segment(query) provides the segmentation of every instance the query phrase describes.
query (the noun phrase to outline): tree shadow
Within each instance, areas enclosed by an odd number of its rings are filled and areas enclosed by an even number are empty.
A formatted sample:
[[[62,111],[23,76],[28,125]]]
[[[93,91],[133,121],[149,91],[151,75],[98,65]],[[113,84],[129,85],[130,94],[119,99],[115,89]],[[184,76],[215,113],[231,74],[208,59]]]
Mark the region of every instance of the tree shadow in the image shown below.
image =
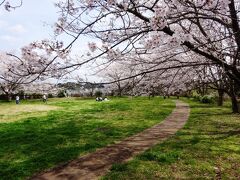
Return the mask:
[[[3,124],[0,130],[0,160],[0,169],[1,179],[7,179],[5,180],[13,179],[16,177],[21,178],[25,178],[30,176],[34,173],[41,171],[44,169],[52,167],[57,164],[68,161],[75,158],[84,153],[93,151],[97,148],[105,146],[108,142],[106,133],[110,132],[95,131],[98,127],[107,126],[107,124],[102,122],[96,123],[88,123],[83,121],[81,125],[77,124],[73,121],[60,122],[42,121],[38,118],[30,119],[21,123],[17,123],[9,125],[7,124]],[[107,128],[111,130],[111,127]]]

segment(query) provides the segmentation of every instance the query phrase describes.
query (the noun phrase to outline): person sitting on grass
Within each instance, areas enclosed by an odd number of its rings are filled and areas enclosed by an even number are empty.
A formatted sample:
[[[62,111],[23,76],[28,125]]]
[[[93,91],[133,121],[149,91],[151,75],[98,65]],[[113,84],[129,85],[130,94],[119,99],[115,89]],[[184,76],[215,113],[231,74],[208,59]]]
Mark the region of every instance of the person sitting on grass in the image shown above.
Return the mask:
[[[104,101],[108,101],[110,100],[106,97],[102,100]]]
[[[102,101],[103,100],[102,97],[98,97],[97,96],[96,101]]]

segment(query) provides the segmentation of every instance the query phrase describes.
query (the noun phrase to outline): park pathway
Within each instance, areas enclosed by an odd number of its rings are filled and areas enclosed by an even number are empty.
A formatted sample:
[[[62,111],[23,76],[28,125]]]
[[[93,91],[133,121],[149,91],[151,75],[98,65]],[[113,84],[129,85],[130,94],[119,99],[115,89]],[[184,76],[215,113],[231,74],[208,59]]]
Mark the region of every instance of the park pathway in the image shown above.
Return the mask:
[[[116,163],[125,162],[129,160],[137,154],[141,153],[162,141],[168,138],[176,133],[180,129],[183,127],[189,116],[190,110],[189,105],[180,101],[176,101],[176,107],[173,111],[165,120],[158,124],[135,135],[125,139],[119,143],[102,148],[93,153],[83,156],[66,164],[52,169],[48,171],[42,173],[31,178],[31,179],[36,180],[93,180],[97,179],[107,173],[107,171],[111,168],[112,164]]]

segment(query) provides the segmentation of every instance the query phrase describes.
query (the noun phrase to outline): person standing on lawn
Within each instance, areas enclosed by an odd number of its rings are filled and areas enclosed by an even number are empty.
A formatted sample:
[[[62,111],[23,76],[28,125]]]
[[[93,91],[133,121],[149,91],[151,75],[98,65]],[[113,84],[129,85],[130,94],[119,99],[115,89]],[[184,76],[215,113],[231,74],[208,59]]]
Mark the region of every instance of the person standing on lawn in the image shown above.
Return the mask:
[[[17,94],[16,99],[16,104],[19,104],[20,102],[20,98]]]
[[[43,102],[46,103],[47,102],[47,98],[45,94],[44,94],[42,98],[43,98]]]

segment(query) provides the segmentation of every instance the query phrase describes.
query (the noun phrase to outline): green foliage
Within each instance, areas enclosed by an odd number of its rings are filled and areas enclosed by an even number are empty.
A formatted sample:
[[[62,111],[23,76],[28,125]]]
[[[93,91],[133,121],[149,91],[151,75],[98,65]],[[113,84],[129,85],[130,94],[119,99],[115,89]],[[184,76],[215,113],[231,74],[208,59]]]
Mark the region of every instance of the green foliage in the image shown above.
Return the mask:
[[[202,102],[200,103],[210,104],[215,102],[216,99],[217,98],[212,95],[207,95],[201,96],[197,94],[194,94],[193,98],[197,101]]]
[[[206,95],[200,98],[200,102],[205,103],[214,103],[214,97],[210,95]]]

